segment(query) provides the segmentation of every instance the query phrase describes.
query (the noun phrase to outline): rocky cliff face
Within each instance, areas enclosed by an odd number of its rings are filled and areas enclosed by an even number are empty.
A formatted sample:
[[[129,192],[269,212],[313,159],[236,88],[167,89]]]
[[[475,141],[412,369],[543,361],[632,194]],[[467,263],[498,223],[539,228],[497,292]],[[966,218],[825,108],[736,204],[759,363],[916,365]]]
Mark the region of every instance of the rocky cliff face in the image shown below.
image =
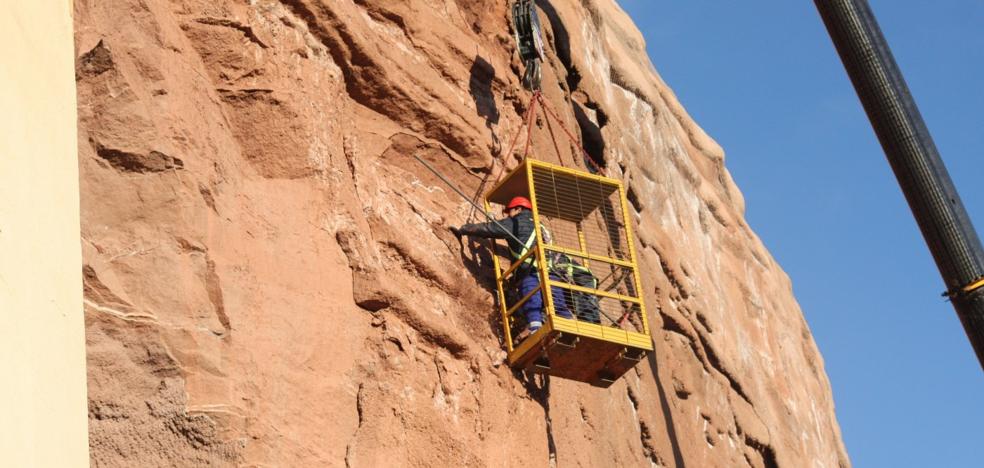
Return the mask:
[[[471,208],[410,157],[420,154],[470,193],[479,194],[519,158],[505,152],[530,98],[519,86],[520,67],[509,29],[506,0],[474,1],[448,0],[75,0],[75,9],[91,453],[93,466],[218,465],[275,466],[816,466],[848,466],[821,357],[791,292],[790,282],[743,220],[743,200],[725,168],[722,150],[695,125],[649,64],[641,35],[613,0],[539,1],[549,48],[544,70],[544,95],[607,173],[627,182],[656,353],[608,390],[557,379],[527,378],[506,367],[488,269],[474,266],[481,245],[460,245],[444,226],[475,219]],[[556,153],[540,120],[531,145],[536,157],[578,168],[586,164],[565,142]]]

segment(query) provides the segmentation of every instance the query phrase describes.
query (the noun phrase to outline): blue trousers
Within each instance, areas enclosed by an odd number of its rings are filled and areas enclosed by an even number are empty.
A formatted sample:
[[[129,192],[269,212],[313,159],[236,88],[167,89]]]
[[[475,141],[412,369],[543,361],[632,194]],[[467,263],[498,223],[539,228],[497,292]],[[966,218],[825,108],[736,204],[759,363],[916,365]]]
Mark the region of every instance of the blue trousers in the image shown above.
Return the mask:
[[[538,322],[543,323],[543,313],[544,303],[541,291],[537,291],[522,307],[525,313],[528,323]],[[556,315],[571,319],[573,315],[568,307],[565,297],[563,289],[552,287],[551,292]],[[538,272],[532,272],[522,279],[519,286],[520,298],[524,297],[532,291],[540,286]],[[561,278],[552,273],[548,276],[552,280],[561,281]]]

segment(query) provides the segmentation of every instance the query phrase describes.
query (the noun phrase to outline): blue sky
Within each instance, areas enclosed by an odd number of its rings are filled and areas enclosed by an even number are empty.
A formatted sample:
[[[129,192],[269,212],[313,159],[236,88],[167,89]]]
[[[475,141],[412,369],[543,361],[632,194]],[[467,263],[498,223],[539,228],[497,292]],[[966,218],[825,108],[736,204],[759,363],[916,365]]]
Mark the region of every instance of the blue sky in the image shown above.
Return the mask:
[[[747,220],[792,279],[795,293],[826,362],[843,437],[855,467],[978,467],[984,427],[984,376],[952,307],[939,296],[945,287],[812,2],[771,0],[758,2],[618,0],[644,33],[653,63],[697,122],[725,148],[727,166],[747,199]],[[984,2],[977,0],[920,1],[870,0],[873,9],[977,230],[984,228],[984,184],[980,184],[984,154]]]

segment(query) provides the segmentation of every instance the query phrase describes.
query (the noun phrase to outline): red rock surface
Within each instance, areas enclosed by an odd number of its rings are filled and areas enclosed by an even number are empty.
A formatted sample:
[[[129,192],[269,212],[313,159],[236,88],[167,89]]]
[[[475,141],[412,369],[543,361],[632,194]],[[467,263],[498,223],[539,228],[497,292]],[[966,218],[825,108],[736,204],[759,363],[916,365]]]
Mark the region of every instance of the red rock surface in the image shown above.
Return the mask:
[[[544,68],[544,95],[565,121],[629,188],[656,353],[608,390],[563,380],[525,379],[503,364],[501,335],[492,301],[490,271],[475,265],[475,250],[461,247],[445,227],[475,218],[471,208],[410,157],[419,153],[471,194],[485,190],[518,156],[503,154],[529,100],[518,84],[519,64],[509,29],[506,1],[416,0],[75,0],[91,454],[93,466],[555,466],[824,467],[848,466],[822,361],[786,277],[743,219],[743,200],[724,166],[723,151],[694,124],[649,63],[640,33],[612,0],[540,1],[549,51]],[[540,120],[531,146],[538,158],[583,168],[567,143],[556,155]]]

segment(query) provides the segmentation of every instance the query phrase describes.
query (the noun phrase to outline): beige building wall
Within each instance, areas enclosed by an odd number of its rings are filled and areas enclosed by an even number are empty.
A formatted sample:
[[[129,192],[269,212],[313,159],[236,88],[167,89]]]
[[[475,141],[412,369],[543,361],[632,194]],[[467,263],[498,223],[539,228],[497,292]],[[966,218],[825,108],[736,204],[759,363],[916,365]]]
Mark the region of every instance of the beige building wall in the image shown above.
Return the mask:
[[[73,37],[71,0],[0,0],[0,209],[0,401],[0,467],[75,467],[88,466],[86,381],[81,269],[80,222]]]

